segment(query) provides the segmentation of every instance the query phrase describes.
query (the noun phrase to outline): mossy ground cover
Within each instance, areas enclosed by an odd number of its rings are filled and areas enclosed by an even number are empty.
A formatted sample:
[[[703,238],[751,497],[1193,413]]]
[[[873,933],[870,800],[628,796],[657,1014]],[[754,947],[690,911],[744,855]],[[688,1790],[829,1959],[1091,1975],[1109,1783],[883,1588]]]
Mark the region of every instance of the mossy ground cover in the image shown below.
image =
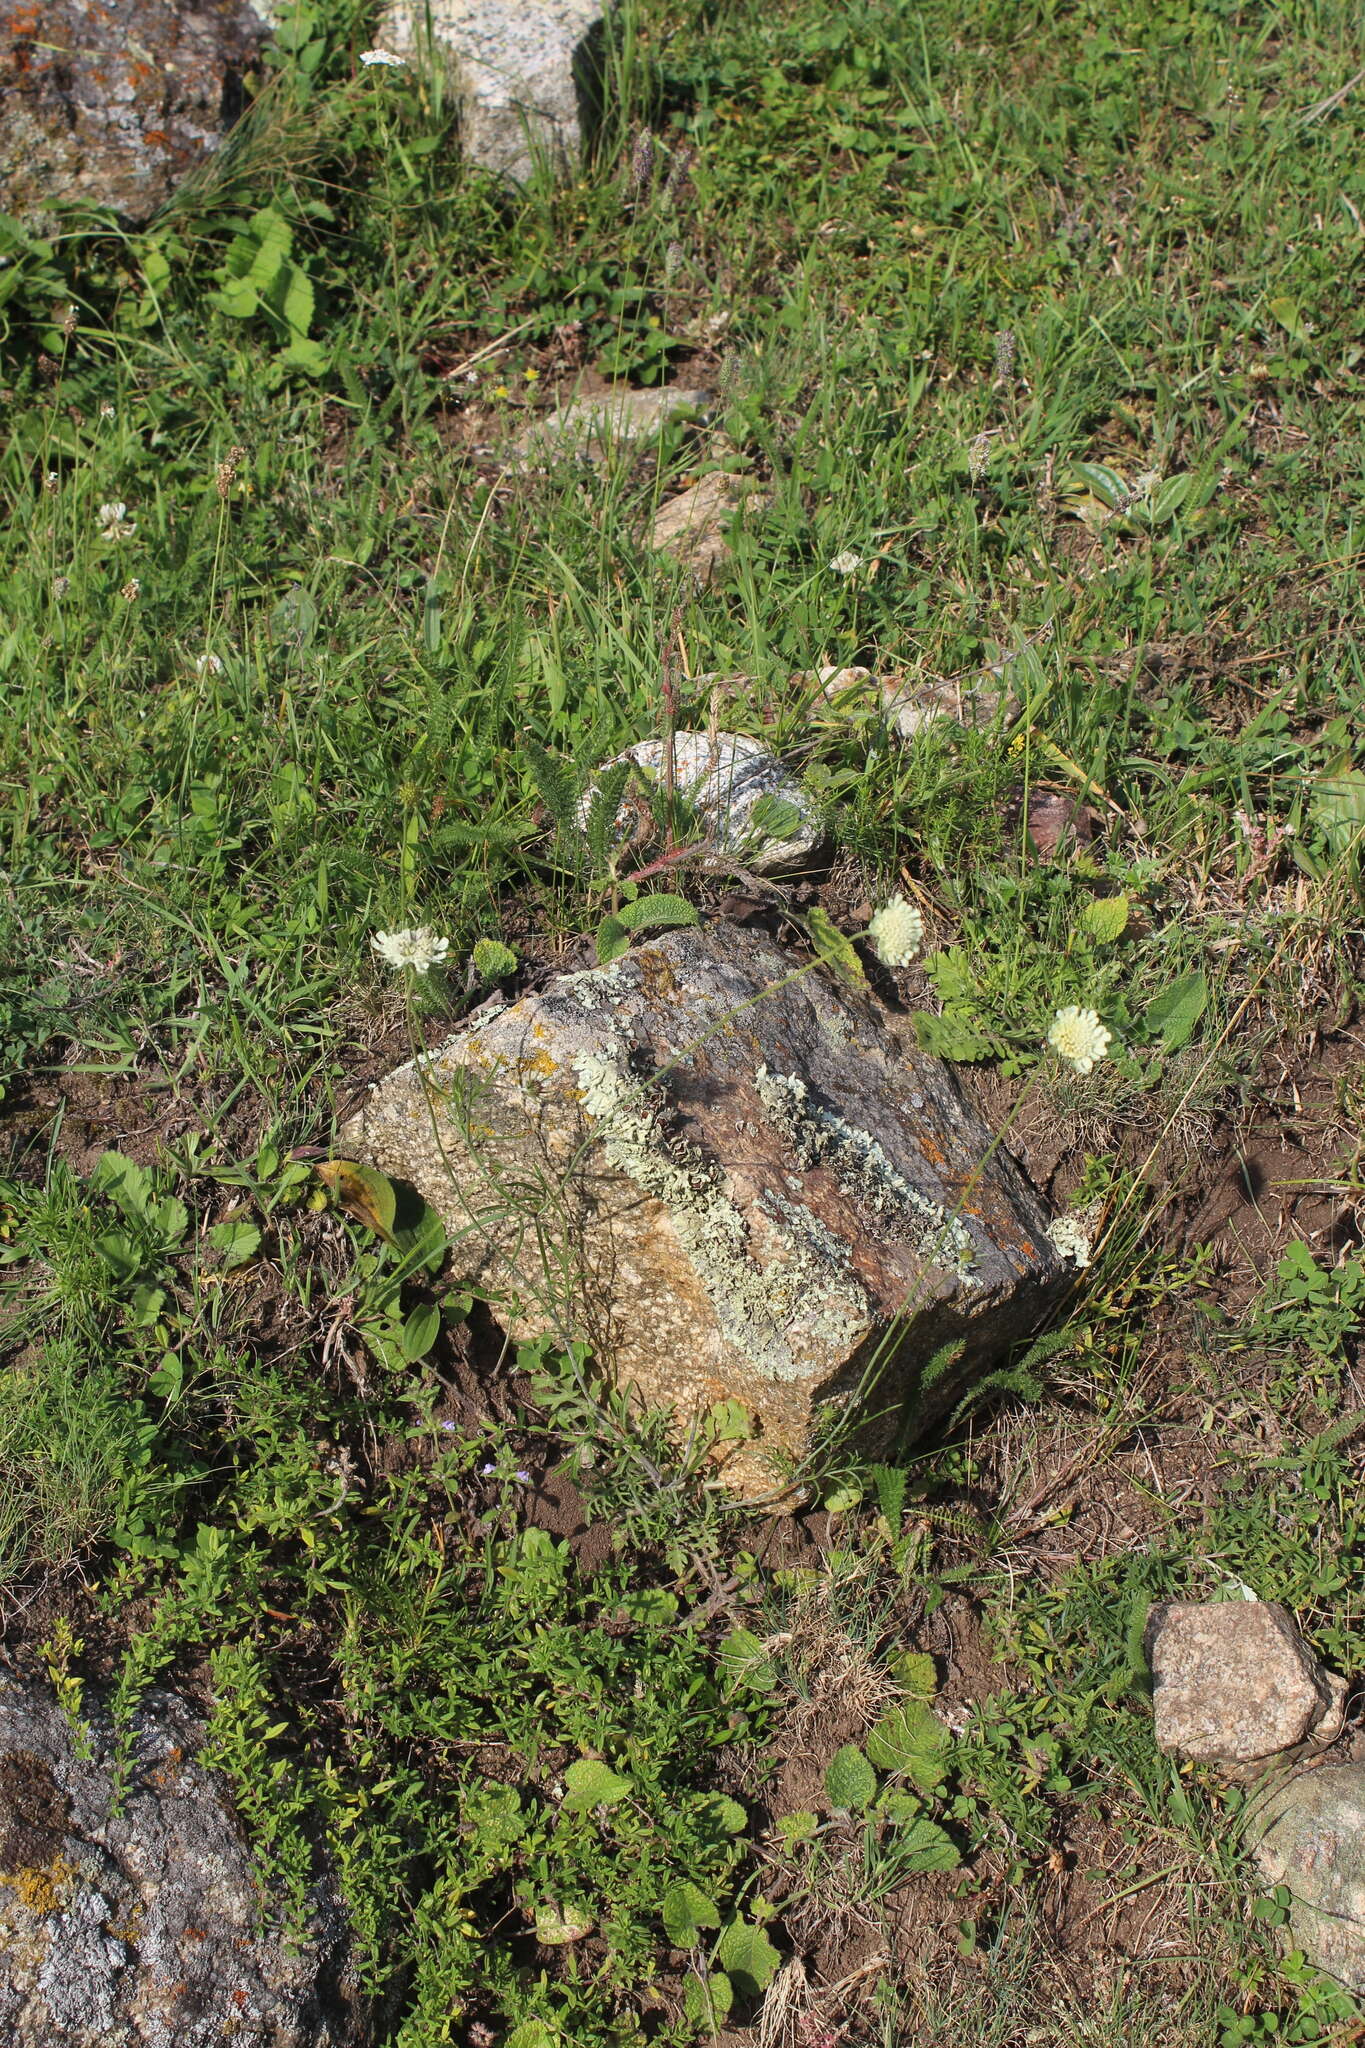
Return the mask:
[[[1,1021],[7,1070],[0,1539],[9,1654],[127,1712],[163,1678],[201,1701],[275,1897],[299,1912],[318,1856],[337,1872],[356,1928],[356,1985],[376,2043],[785,2042],[1348,2040],[1359,2019],[1250,1913],[1226,1788],[1154,1751],[1141,1636],[1153,1598],[1250,1591],[1292,1604],[1321,1653],[1351,1673],[1362,1597],[1359,1404],[1361,617],[1365,257],[1356,9],[1337,0],[1092,5],[642,5],[619,14],[603,128],[581,172],[513,195],[459,165],[452,107],[413,74],[358,65],[374,23],[330,0],[287,17],[254,111],[212,173],[141,234],[70,217],[44,240],[5,230]],[[571,1353],[503,1355],[485,1307],[453,1292],[421,1218],[376,1219],[315,1173],[359,1088],[479,999],[496,939],[517,952],[503,988],[585,961],[619,890],[565,860],[545,810],[547,756],[575,774],[624,743],[712,719],[775,745],[826,813],[832,860],[776,895],[675,862],[661,886],[809,950],[813,911],[854,933],[894,889],[921,908],[925,951],[881,991],[917,1013],[1060,1208],[1082,1212],[1098,1251],[1053,1329],[1028,1334],[991,1401],[875,1472],[833,1448],[802,1516],[757,1524],[708,1487],[708,1447],[616,1402]],[[713,410],[599,466],[519,460],[523,430],[584,381],[703,386]],[[716,466],[758,490],[704,587],[645,541],[656,505]],[[875,699],[811,680],[846,666],[1014,697],[992,724],[895,740]],[[1111,1056],[1082,1077],[1042,1052],[1053,1014],[1093,1006],[1113,1033]],[[373,956],[370,935],[423,923],[450,939],[446,965],[405,983]]]

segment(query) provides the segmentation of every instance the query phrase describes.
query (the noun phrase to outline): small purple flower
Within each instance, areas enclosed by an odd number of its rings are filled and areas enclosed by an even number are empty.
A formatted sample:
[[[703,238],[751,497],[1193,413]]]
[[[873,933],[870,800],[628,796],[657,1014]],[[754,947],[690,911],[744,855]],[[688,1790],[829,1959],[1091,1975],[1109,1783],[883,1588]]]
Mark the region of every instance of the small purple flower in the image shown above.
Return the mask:
[[[480,1467],[480,1472],[481,1476],[492,1476],[496,1475],[497,1469],[495,1463],[489,1462]]]
[[[514,1476],[518,1482],[524,1485],[529,1485],[531,1482],[531,1474],[527,1471],[517,1471]]]
[[[443,1432],[452,1433],[456,1432],[458,1426],[456,1422],[452,1420],[444,1420],[438,1425]]]

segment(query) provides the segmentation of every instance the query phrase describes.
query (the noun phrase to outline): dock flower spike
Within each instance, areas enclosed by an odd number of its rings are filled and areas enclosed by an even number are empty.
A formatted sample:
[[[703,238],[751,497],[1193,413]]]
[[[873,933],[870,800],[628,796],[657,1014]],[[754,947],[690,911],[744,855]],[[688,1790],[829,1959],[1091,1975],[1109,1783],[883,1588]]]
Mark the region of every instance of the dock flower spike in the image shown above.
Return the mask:
[[[1106,1057],[1112,1034],[1101,1022],[1096,1010],[1068,1005],[1057,1012],[1047,1035],[1047,1043],[1081,1075],[1089,1075],[1098,1061]]]
[[[430,927],[423,926],[391,932],[377,931],[371,937],[372,948],[383,962],[396,971],[408,968],[419,974],[426,974],[432,966],[442,964],[449,950],[449,939],[436,935]]]
[[[897,968],[906,965],[920,949],[924,935],[923,919],[919,909],[897,894],[877,911],[869,923],[867,935],[880,961],[888,967]]]

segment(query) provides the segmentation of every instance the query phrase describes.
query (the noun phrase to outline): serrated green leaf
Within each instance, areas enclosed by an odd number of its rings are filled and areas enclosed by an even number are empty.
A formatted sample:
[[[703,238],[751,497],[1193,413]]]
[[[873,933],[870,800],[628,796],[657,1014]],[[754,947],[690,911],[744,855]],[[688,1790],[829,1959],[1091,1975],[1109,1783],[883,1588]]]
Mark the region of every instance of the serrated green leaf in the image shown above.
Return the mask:
[[[706,1414],[705,1421],[709,1437],[713,1443],[731,1443],[749,1440],[753,1430],[753,1413],[746,1404],[735,1398],[714,1403]]]
[[[624,955],[629,950],[630,934],[619,918],[609,915],[604,917],[597,931],[595,942],[596,956],[599,964],[605,966]]]
[[[673,1886],[664,1897],[661,1915],[668,1937],[675,1947],[685,1948],[695,1946],[704,1930],[720,1928],[721,1916],[715,1903],[695,1884],[685,1880]]]
[[[544,2022],[536,2018],[531,2018],[520,2023],[505,2040],[504,2048],[561,2048],[562,2036]]]
[[[119,1231],[98,1234],[94,1240],[95,1249],[108,1268],[114,1280],[121,1283],[133,1279],[141,1268],[142,1260],[140,1253],[126,1234]]]
[[[297,263],[290,263],[283,275],[283,289],[279,299],[279,311],[292,341],[296,342],[307,336],[314,312],[314,287],[306,272]]]
[[[876,1465],[871,1469],[880,1512],[894,1533],[900,1530],[909,1476],[903,1467]]]
[[[302,337],[293,340],[281,353],[278,359],[280,363],[289,368],[296,369],[309,376],[321,376],[329,370],[331,360],[329,352],[318,340]]]
[[[258,1252],[263,1236],[258,1226],[244,1219],[230,1218],[213,1226],[209,1233],[210,1242],[222,1256],[224,1268],[229,1270],[246,1262]]]
[[[518,964],[518,956],[514,950],[500,941],[485,937],[477,940],[472,950],[471,958],[474,969],[481,982],[488,984],[505,978],[514,972]]]
[[[894,1847],[897,1872],[907,1874],[932,1871],[949,1871],[958,1868],[961,1862],[960,1852],[946,1831],[922,1814],[911,1814],[902,1819],[895,1814],[887,1813],[896,1827]]]
[[[130,1220],[146,1223],[152,1198],[153,1182],[150,1173],[118,1150],[109,1150],[100,1155],[91,1173],[90,1186],[93,1191],[106,1195]]]
[[[684,2007],[686,2015],[693,2025],[715,2034],[730,2012],[734,1994],[729,1978],[722,1972],[711,1972],[705,1980],[695,1976],[687,1978],[684,1988]]]
[[[622,1595],[619,1606],[629,1619],[646,1626],[664,1626],[676,1618],[679,1604],[677,1596],[663,1588],[639,1587],[629,1589]]]
[[[705,1841],[718,1843],[743,1833],[748,1825],[748,1814],[740,1802],[727,1795],[716,1793],[702,1796],[695,1801],[691,1809],[698,1832]]]
[[[565,1793],[561,1810],[568,1812],[583,1812],[599,1806],[613,1806],[628,1796],[632,1788],[630,1780],[612,1771],[605,1763],[592,1759],[582,1759],[571,1764],[565,1772]]]
[[[926,1011],[916,1011],[913,1021],[916,1039],[922,1049],[944,1059],[961,1062],[977,1062],[992,1056],[993,1048],[989,1040],[972,1019],[959,1013],[946,1012],[938,1016]]]
[[[1207,978],[1201,970],[1181,978],[1148,1005],[1143,1014],[1143,1022],[1149,1037],[1160,1037],[1166,1052],[1175,1052],[1188,1042],[1207,1005],[1209,992]]]
[[[1123,934],[1129,921],[1130,903],[1126,895],[1119,895],[1094,899],[1086,905],[1080,920],[1081,929],[1088,937],[1101,943],[1113,943]]]
[[[189,1225],[188,1211],[178,1198],[167,1196],[148,1204],[147,1220],[152,1229],[158,1233],[167,1244],[176,1244],[185,1236]]]
[[[909,1700],[893,1708],[882,1717],[866,1738],[867,1755],[879,1768],[907,1777],[922,1791],[934,1790],[942,1781],[946,1767],[945,1753],[950,1740],[947,1729],[921,1700]]]
[[[937,1690],[937,1673],[933,1657],[923,1652],[905,1652],[890,1661],[893,1674],[906,1691],[920,1699],[931,1699]]]
[[[718,1959],[740,1995],[749,1998],[760,1996],[780,1966],[780,1955],[762,1928],[738,1917],[724,1929],[717,1947]]]
[[[868,1758],[856,1745],[849,1743],[838,1750],[826,1770],[824,1784],[826,1795],[834,1808],[849,1812],[863,1811],[875,1797],[877,1786],[876,1775]]]
[[[807,933],[817,957],[843,980],[856,987],[866,986],[866,974],[852,941],[834,925],[826,912],[818,905],[806,912],[805,922]]]
[[[653,893],[624,904],[616,915],[621,925],[631,932],[644,929],[689,927],[699,923],[698,911],[684,899],[674,894]]]

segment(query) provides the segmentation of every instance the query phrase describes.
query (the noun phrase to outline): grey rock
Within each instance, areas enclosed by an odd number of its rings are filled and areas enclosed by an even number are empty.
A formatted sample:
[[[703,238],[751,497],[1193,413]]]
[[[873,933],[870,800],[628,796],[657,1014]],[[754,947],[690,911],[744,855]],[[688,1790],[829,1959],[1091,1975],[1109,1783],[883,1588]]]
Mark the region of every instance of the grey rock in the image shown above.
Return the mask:
[[[468,158],[482,168],[524,183],[540,157],[557,166],[579,154],[585,112],[593,94],[591,44],[602,18],[601,0],[420,0],[397,0],[381,17],[378,41],[398,56],[443,62],[462,103],[461,147]]]
[[[616,450],[636,450],[651,441],[670,420],[691,415],[703,416],[710,402],[708,392],[695,387],[661,386],[648,389],[623,388],[579,397],[536,420],[518,439],[516,452],[526,466],[572,455],[597,464],[607,462]]]
[[[337,1899],[323,1883],[315,1887],[308,1938],[291,1945],[253,1881],[248,1853],[219,1779],[194,1761],[200,1731],[184,1703],[165,1691],[150,1695],[136,1716],[129,1787],[121,1812],[113,1812],[113,1729],[101,1710],[88,1712],[88,1756],[47,1686],[0,1679],[0,2039],[15,2048],[220,2048],[336,2048],[346,2024],[326,2017],[323,1981],[336,1980],[345,1959],[345,1926]]]
[[[1308,1743],[1326,1747],[1341,1731],[1345,1684],[1322,1666],[1304,1641],[1290,1612],[1281,1603],[1236,1600],[1212,1603],[1162,1603],[1149,1622],[1149,1659],[1154,1680],[1155,1734],[1159,1748],[1195,1760],[1247,1765]]]
[[[512,1336],[581,1337],[624,1386],[686,1420],[723,1399],[741,1403],[753,1434],[722,1466],[726,1485],[750,1498],[772,1492],[774,1452],[799,1460],[833,1410],[863,1425],[870,1448],[889,1439],[908,1400],[913,1424],[928,1426],[1067,1283],[1035,1191],[964,1100],[948,1067],[893,1031],[891,1018],[870,997],[843,990],[751,932],[722,927],[674,933],[603,968],[562,977],[389,1076],[339,1136],[343,1149],[416,1186],[447,1223],[458,1276],[485,1291]],[[919,1368],[950,1341],[964,1344],[963,1358],[926,1388]]]
[[[824,839],[824,827],[817,811],[779,760],[759,742],[744,735],[679,732],[673,738],[675,789],[692,807],[707,831],[712,852],[754,873],[768,873],[797,868],[807,863]],[[665,747],[661,738],[637,742],[614,761],[631,760],[656,786],[663,778]],[[775,837],[754,821],[754,809],[765,797],[791,805],[796,817],[793,832]],[[581,808],[584,820],[592,797],[590,789]],[[629,784],[621,816],[628,813]]]
[[[1365,1766],[1360,1763],[1308,1771],[1272,1788],[1250,1807],[1245,1829],[1256,1865],[1270,1888],[1285,1886],[1292,1895],[1288,1933],[1289,1944],[1302,1950],[1314,1965],[1359,1994],[1365,1994]]]
[[[41,232],[59,201],[111,209],[132,225],[144,223],[217,149],[243,104],[244,82],[267,34],[265,24],[244,0],[126,0],[33,0],[32,6],[10,6],[0,13],[0,208]]]

